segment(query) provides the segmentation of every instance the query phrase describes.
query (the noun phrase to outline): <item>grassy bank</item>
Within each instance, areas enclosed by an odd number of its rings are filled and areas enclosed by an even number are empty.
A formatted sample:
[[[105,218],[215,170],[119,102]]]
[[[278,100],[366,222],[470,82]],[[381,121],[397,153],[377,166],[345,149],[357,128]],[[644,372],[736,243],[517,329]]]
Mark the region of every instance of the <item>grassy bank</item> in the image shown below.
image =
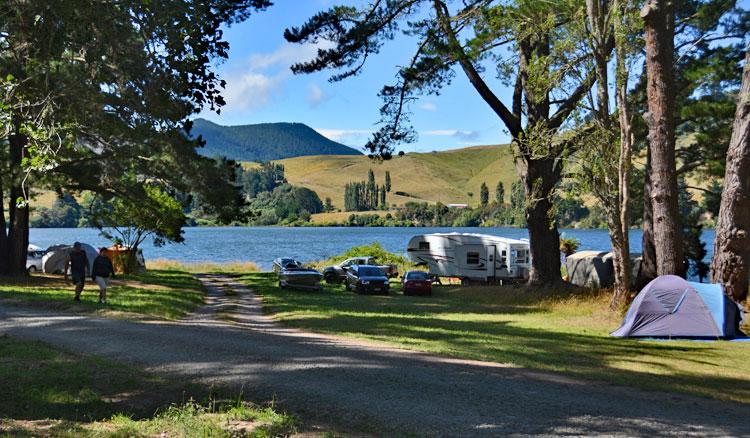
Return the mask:
[[[435,287],[435,295],[429,298],[405,297],[395,288],[388,297],[361,296],[346,292],[341,287],[327,287],[319,293],[279,290],[272,274],[245,274],[240,278],[263,296],[266,309],[286,325],[316,331],[385,342],[402,347],[450,356],[506,363],[525,368],[562,373],[574,377],[656,390],[683,392],[750,404],[750,380],[745,369],[750,359],[750,343],[736,342],[639,341],[615,339],[607,335],[620,324],[621,315],[607,311],[609,296],[605,293],[572,295],[568,292],[553,293],[508,287],[477,287],[463,288],[456,286]]]
[[[195,387],[170,382],[148,375],[137,369],[117,364],[102,358],[77,356],[37,342],[24,342],[0,335],[0,386],[4,395],[0,398],[0,436],[109,437],[148,437],[155,436],[186,437],[275,436],[287,434],[295,430],[296,422],[291,416],[277,413],[269,407],[261,407],[239,399],[224,399]],[[192,401],[191,396],[207,401],[203,404]]]
[[[150,270],[142,274],[123,276],[119,276],[111,282],[107,294],[107,305],[98,304],[98,287],[88,278],[80,303],[73,303],[73,285],[60,276],[38,274],[30,277],[4,278],[0,282],[0,298],[6,302],[32,303],[67,310],[113,314],[155,317],[169,319],[175,319],[186,315],[202,304],[204,291],[199,281],[190,273],[183,270],[165,269],[161,270]]]

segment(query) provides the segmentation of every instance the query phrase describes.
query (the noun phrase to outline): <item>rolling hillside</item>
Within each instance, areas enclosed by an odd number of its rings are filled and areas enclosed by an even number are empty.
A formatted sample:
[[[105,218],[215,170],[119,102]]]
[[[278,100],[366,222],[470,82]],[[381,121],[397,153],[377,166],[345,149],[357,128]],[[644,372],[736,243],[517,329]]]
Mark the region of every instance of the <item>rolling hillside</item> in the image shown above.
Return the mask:
[[[202,154],[211,157],[223,156],[237,161],[267,161],[295,157],[313,155],[362,155],[359,151],[328,139],[306,125],[299,123],[272,123],[230,126],[222,126],[203,119],[195,119],[191,135],[197,138],[200,134],[206,142],[206,146],[198,151]]]
[[[497,182],[502,179],[508,197],[511,183],[517,179],[512,153],[507,145],[499,146],[481,146],[431,153],[411,153],[382,162],[375,162],[364,156],[307,156],[276,161],[285,166],[286,176],[290,183],[307,187],[317,192],[322,200],[329,196],[336,208],[343,208],[344,185],[350,182],[366,180],[368,169],[372,168],[378,184],[383,185],[385,170],[391,173],[392,190],[388,197],[389,204],[402,204],[409,201],[418,201],[478,204],[481,182],[488,184],[492,200]],[[396,195],[395,192],[403,192],[409,196]]]

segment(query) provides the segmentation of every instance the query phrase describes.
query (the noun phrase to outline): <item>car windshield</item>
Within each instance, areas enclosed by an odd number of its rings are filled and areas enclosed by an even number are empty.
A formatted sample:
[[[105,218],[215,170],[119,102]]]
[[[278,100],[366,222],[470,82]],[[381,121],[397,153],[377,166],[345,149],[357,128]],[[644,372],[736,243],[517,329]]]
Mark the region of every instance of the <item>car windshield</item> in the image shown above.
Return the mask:
[[[427,273],[423,272],[409,272],[406,277],[409,280],[429,280],[429,277]]]
[[[358,272],[360,276],[383,276],[382,270],[378,268],[374,267],[362,267],[364,268],[360,268]]]

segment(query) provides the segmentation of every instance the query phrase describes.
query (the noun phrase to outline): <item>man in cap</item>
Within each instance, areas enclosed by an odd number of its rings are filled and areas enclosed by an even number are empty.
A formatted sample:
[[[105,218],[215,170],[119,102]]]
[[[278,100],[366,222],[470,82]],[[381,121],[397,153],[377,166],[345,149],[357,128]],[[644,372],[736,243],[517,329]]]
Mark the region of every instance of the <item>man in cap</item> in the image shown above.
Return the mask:
[[[65,270],[65,279],[68,280],[68,272],[70,271],[72,281],[75,286],[75,295],[74,299],[76,302],[80,302],[80,296],[84,287],[86,272],[89,271],[89,262],[86,254],[83,250],[80,242],[75,242],[72,250],[67,259]]]

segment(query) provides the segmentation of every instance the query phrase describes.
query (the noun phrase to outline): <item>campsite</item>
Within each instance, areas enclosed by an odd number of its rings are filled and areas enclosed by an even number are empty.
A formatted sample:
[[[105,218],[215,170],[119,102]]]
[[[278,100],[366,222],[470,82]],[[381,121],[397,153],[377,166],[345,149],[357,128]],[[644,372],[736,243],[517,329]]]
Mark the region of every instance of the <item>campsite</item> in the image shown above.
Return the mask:
[[[339,0],[282,2],[274,0],[8,0],[0,8],[0,437],[212,437],[750,436],[750,86],[750,1],[741,0]]]

